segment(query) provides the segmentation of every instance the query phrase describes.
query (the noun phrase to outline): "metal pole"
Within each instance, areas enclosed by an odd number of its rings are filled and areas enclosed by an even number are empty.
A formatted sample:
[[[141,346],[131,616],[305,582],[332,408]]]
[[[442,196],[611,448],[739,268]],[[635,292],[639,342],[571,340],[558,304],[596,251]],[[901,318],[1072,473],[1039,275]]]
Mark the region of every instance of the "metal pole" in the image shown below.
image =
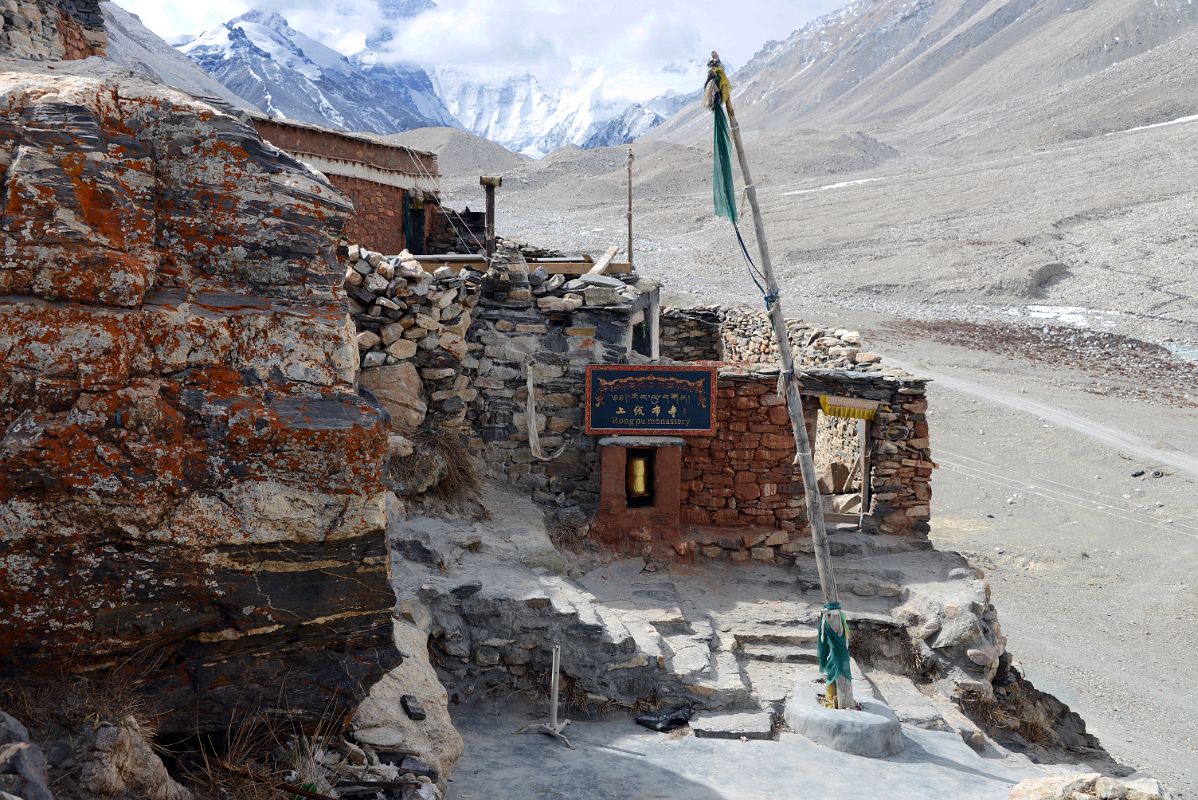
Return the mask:
[[[839,597],[829,550],[821,497],[815,475],[815,467],[803,409],[800,388],[794,374],[794,359],[781,304],[780,291],[772,265],[762,216],[731,98],[726,96],[724,102],[728,115],[731,133],[745,185],[745,191],[752,213],[757,244],[767,291],[774,299],[767,310],[778,345],[782,371],[787,395],[787,404],[796,446],[794,464],[800,468],[811,529],[818,573],[825,603],[839,603]],[[836,679],[836,702],[838,708],[855,708],[851,682],[842,676]],[[828,624],[843,636],[840,613],[825,612]],[[718,62],[718,53],[712,52],[712,60]]]
[[[560,671],[560,645],[555,645],[552,656],[551,699],[551,715],[550,724],[553,729],[558,729],[558,714]]]
[[[627,258],[630,266],[630,270],[633,269],[633,210],[632,187],[632,167],[634,159],[633,147],[629,147],[627,157],[627,187],[628,191],[627,214]]]
[[[495,234],[495,190],[502,185],[502,177],[496,176],[482,176],[479,183],[485,188],[486,202],[486,210],[485,214],[486,226],[485,242],[486,254],[489,262],[493,257],[496,249]]]

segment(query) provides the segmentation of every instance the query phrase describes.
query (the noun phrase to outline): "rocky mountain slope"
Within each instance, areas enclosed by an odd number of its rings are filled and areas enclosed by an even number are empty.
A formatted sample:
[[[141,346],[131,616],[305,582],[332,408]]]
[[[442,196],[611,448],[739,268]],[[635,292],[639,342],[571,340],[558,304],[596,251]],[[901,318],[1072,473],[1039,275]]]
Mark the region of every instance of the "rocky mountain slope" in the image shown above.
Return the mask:
[[[430,128],[415,129],[386,137],[387,141],[437,154],[441,174],[473,180],[477,188],[477,176],[495,174],[502,175],[529,162],[529,158],[513,152],[500,145],[458,128]]]
[[[1014,144],[1032,146],[1177,118],[1198,102],[1198,69],[1193,58],[1198,32],[1198,5],[1185,0],[861,0],[811,23],[781,42],[770,43],[734,76],[736,107],[746,129],[781,133],[803,125],[864,127],[890,131],[913,146],[953,150],[999,149]],[[695,124],[704,114],[695,106],[663,125],[662,136],[688,142],[702,139]]]
[[[143,75],[196,96],[216,99],[234,107],[252,110],[252,106],[209,75],[143,25],[139,17],[126,11],[114,2],[101,2],[101,7],[108,36],[108,57],[115,62]]]
[[[374,62],[367,52],[354,61],[292,28],[281,14],[255,10],[242,15],[179,45],[180,51],[235,94],[267,114],[340,129],[386,134],[423,126],[455,124],[423,70],[402,65],[389,66]]]

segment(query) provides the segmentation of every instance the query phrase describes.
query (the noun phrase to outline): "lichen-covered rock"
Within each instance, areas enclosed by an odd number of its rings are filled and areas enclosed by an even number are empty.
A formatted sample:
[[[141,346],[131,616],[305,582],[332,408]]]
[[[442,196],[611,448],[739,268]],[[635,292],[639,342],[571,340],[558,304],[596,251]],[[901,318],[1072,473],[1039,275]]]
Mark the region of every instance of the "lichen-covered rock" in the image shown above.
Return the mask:
[[[162,731],[224,730],[230,708],[280,708],[308,721],[342,710],[399,659],[389,640],[393,597],[387,584],[380,471],[386,452],[385,412],[354,389],[358,358],[333,247],[350,206],[323,177],[261,140],[248,124],[95,59],[0,73],[0,165],[4,170],[0,239],[0,674],[124,663],[139,671],[152,659],[147,691],[158,696]]]

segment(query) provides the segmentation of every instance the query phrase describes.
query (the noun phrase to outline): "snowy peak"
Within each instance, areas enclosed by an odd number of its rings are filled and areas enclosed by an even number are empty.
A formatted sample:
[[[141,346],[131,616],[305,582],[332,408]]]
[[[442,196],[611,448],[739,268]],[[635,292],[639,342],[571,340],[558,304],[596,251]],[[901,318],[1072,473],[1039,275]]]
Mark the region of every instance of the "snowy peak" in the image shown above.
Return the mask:
[[[467,130],[523,154],[539,157],[567,144],[590,148],[625,144],[645,133],[696,96],[693,89],[701,86],[706,67],[698,64],[669,65],[649,81],[632,72],[612,73],[601,68],[574,70],[549,90],[531,75],[502,78],[481,77],[445,68],[433,70],[433,85],[449,109]],[[660,93],[662,83],[670,88]]]
[[[179,50],[235,94],[267,114],[340,129],[388,134],[419,127],[455,124],[453,119],[437,96],[426,73],[412,66],[385,67],[361,63],[350,59],[292,27],[285,17],[275,12],[254,9],[181,45]],[[413,0],[394,0],[388,5],[396,14],[419,4]]]

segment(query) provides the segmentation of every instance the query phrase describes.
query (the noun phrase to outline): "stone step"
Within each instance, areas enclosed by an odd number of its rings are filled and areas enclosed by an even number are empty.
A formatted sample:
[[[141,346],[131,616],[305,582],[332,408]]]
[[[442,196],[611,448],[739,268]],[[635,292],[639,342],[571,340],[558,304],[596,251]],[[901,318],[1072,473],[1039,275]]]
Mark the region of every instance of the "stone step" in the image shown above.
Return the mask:
[[[667,655],[668,670],[684,679],[691,679],[714,676],[714,669],[709,642],[705,639],[691,635],[663,637]]]
[[[603,628],[609,640],[616,643],[629,643],[629,649],[643,652],[640,647],[640,642],[616,611],[600,604],[588,603],[584,606],[580,606],[580,618],[588,621],[592,619]],[[655,654],[645,653],[655,659]]]
[[[699,738],[770,740],[775,738],[774,723],[774,716],[770,711],[759,710],[757,711],[739,711],[705,712],[699,714],[691,720],[690,727],[694,735]]]
[[[895,713],[902,722],[921,729],[947,731],[952,729],[928,695],[924,694],[916,684],[908,678],[878,670],[870,670],[865,674],[886,703]]]
[[[730,708],[745,708],[754,705],[750,686],[735,655],[728,651],[712,651],[708,675],[689,682],[682,680],[683,687],[696,699],[698,705],[709,709]]]
[[[811,642],[809,645],[755,644],[740,647],[734,652],[745,659],[777,663],[817,663],[817,651],[815,642]]]
[[[786,627],[772,627],[758,626],[738,629],[732,632],[736,642],[741,646],[768,644],[773,645],[807,645],[818,641],[818,629],[813,626],[801,625],[795,625]]]

